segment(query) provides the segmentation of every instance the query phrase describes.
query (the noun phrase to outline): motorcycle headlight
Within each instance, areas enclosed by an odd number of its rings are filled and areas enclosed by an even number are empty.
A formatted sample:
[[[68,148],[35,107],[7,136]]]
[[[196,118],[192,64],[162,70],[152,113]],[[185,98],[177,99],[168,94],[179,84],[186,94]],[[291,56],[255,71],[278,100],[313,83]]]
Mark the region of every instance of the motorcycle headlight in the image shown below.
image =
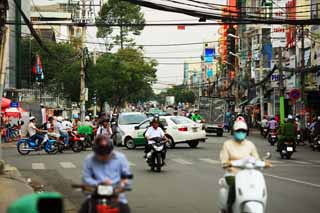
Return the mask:
[[[154,149],[157,151],[162,151],[163,150],[163,146],[154,146]]]
[[[113,188],[112,186],[100,185],[97,187],[97,194],[100,195],[107,196],[111,196],[113,193]]]

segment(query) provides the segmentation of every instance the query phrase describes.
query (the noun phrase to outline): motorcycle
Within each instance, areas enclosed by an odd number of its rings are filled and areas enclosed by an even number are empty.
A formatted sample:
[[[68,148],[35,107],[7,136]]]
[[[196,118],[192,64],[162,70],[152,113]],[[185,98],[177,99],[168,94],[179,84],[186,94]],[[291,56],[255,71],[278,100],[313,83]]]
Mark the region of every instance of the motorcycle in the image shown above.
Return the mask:
[[[294,142],[292,141],[285,141],[280,150],[280,156],[282,160],[285,156],[288,159],[290,159],[294,151]]]
[[[22,155],[28,155],[31,151],[35,151],[35,152],[43,150],[49,154],[56,154],[58,151],[58,147],[57,143],[55,139],[50,139],[48,136],[47,132],[43,132],[44,136],[43,142],[41,143],[40,148],[37,142],[30,138],[24,138],[18,141],[17,144],[17,151]]]
[[[276,142],[277,144],[278,139],[278,134],[276,130],[271,130],[269,133],[268,137],[268,141],[273,147]]]
[[[236,198],[233,204],[232,209],[232,213],[262,213],[266,212],[267,198],[267,190],[265,180],[261,170],[266,167],[264,161],[258,161],[252,158],[247,159],[239,160],[232,161],[230,165],[225,165],[224,168],[231,167],[237,168],[241,170],[235,176]],[[221,210],[221,212],[227,212],[228,208],[228,200],[229,186],[226,181],[225,176],[219,180],[219,184],[221,187],[219,194],[219,207]],[[271,154],[268,153],[264,160],[271,158]]]
[[[79,137],[75,131],[68,131],[69,137],[69,139],[68,144],[65,144],[63,137],[58,143],[58,151],[61,153],[65,150],[71,149],[74,152],[82,152],[80,151],[84,150],[84,142],[85,138],[83,137]]]
[[[298,145],[302,144],[305,145],[303,140],[302,135],[300,131],[298,131],[296,136],[296,140],[297,144]]]
[[[320,136],[319,135],[315,137],[314,138],[312,144],[311,142],[311,147],[313,151],[317,150],[320,151]]]
[[[164,138],[156,137],[155,138],[151,138],[150,141],[152,142],[151,146],[151,150],[148,154],[147,152],[147,162],[149,166],[152,171],[156,170],[157,172],[161,172],[162,165],[163,167],[164,165],[164,156],[166,151],[165,147],[165,143],[163,139]]]
[[[262,135],[265,139],[267,137],[268,133],[268,128],[264,127],[262,131]]]
[[[87,202],[89,202],[88,209],[85,210],[85,212],[90,213],[120,213],[118,198],[119,194],[124,192],[127,191],[131,191],[131,188],[125,186],[124,188],[120,187],[118,182],[118,184],[112,185],[103,185],[91,186],[80,184],[73,184],[72,187],[77,189],[81,189],[82,191],[87,193],[91,193],[90,200]],[[120,178],[123,179],[132,179],[133,175],[125,175]]]

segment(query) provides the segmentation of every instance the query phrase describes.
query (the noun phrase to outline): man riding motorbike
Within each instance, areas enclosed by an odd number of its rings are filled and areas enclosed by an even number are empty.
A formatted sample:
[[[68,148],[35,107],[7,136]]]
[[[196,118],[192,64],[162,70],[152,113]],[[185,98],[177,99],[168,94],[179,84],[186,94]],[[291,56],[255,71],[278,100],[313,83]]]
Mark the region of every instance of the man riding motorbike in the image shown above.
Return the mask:
[[[123,176],[127,176],[132,174],[129,167],[129,164],[124,154],[113,150],[113,146],[108,137],[104,135],[98,135],[95,139],[93,149],[94,153],[88,155],[85,160],[83,169],[82,173],[82,177],[84,184],[91,186],[96,186],[100,184],[109,185],[120,184],[120,191],[131,184],[127,179],[122,179]],[[130,213],[130,209],[126,197],[124,193],[120,193],[119,197],[120,213]],[[84,203],[80,209],[80,213],[87,213],[90,205],[90,196]]]
[[[265,115],[261,121],[261,125],[260,123],[261,128],[260,131],[261,131],[261,135],[263,135],[263,130],[267,128],[268,128],[268,122],[269,122],[266,116]]]
[[[202,121],[203,118],[202,117],[199,113],[199,110],[195,110],[193,115],[192,115],[191,119],[196,122],[198,121]]]
[[[294,122],[293,117],[292,115],[288,115],[287,122],[286,122],[280,126],[280,133],[279,140],[277,146],[277,152],[280,152],[285,141],[292,141],[294,145],[293,146],[294,151],[296,151],[296,146],[295,142],[296,130]]]
[[[278,123],[275,119],[274,116],[271,116],[271,118],[269,122],[268,120],[267,127],[268,125],[268,130],[270,131],[274,131],[277,130],[279,126],[278,127]]]
[[[248,127],[243,117],[238,117],[234,123],[233,128],[234,133],[233,135],[233,139],[225,141],[222,148],[220,154],[220,158],[223,165],[230,165],[230,162],[236,160],[240,160],[251,157],[255,158],[256,160],[260,160],[256,147],[252,142],[246,139],[247,135]],[[235,168],[230,167],[226,169],[227,174],[226,175],[226,181],[230,188],[228,196],[228,212],[231,212],[233,204],[236,198],[235,185],[235,175],[239,170]],[[268,161],[268,165],[270,164]]]
[[[145,156],[143,157],[147,158],[147,154],[151,151],[152,147],[151,146],[152,142],[150,139],[157,137],[163,138],[166,142],[167,139],[164,132],[160,126],[160,122],[159,117],[154,117],[152,121],[151,122],[151,126],[146,130],[145,135],[145,139],[146,137],[147,142],[145,146]],[[163,162],[165,162],[166,152],[166,148],[164,151],[163,158]]]
[[[45,137],[41,134],[39,133],[44,132],[40,129],[39,129],[35,126],[35,122],[36,120],[34,116],[31,116],[29,119],[29,123],[27,129],[30,139],[36,141],[38,145],[38,148],[40,148],[40,146],[44,138]]]

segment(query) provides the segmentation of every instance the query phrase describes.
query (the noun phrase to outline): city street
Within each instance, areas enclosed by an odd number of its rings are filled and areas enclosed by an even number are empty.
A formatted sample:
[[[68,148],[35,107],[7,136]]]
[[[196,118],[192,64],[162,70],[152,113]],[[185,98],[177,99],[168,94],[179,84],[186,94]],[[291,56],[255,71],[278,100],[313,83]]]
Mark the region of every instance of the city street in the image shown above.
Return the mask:
[[[134,174],[133,191],[128,193],[129,202],[134,213],[175,213],[179,212],[190,213],[203,213],[218,212],[217,195],[219,187],[218,180],[223,174],[219,160],[219,152],[223,142],[230,135],[223,137],[210,137],[206,143],[202,144],[196,149],[191,149],[186,145],[177,145],[176,149],[168,151],[167,165],[161,173],[151,173],[143,159],[143,148],[131,151],[124,148],[116,148],[126,154]],[[264,171],[268,189],[268,207],[267,212],[298,213],[304,212],[313,213],[319,212],[320,205],[319,201],[320,187],[320,153],[311,151],[308,146],[298,147],[298,152],[293,154],[293,160],[281,160],[279,156],[275,151],[275,147],[271,147],[268,142],[256,133],[249,138],[257,145],[260,155],[264,155],[269,150],[272,154],[273,168]],[[84,198],[80,192],[74,191],[71,187],[71,183],[79,183],[81,179],[82,162],[89,151],[76,154],[69,151],[63,154],[49,155],[44,153],[25,156],[20,156],[13,147],[3,149],[3,157],[8,163],[17,167],[25,178],[30,178],[45,185],[45,189],[51,191],[57,191],[63,194],[66,199],[67,212],[75,212]]]

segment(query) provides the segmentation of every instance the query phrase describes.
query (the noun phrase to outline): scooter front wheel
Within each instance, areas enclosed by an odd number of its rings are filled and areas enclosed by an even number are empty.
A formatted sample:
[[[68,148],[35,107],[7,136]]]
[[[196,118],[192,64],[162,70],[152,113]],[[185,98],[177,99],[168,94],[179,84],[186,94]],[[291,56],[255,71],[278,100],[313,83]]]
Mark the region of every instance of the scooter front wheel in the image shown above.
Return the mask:
[[[82,151],[84,147],[82,143],[80,142],[76,142],[72,144],[71,148],[73,152],[81,152]]]
[[[162,160],[161,153],[157,153],[156,157],[155,155],[156,166],[156,170],[157,172],[161,172]]]

